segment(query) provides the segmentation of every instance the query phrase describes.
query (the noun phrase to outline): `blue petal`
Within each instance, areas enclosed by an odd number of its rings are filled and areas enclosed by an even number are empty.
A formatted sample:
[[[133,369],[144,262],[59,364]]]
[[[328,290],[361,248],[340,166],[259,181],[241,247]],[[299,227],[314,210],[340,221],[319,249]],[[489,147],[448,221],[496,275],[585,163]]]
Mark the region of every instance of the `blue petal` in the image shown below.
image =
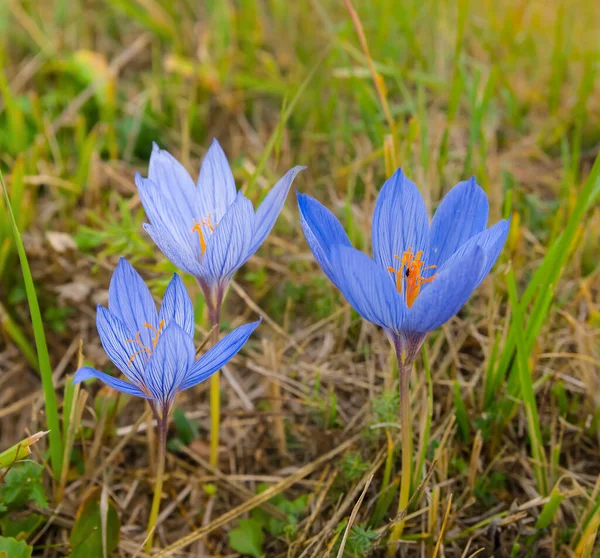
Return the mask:
[[[151,329],[145,326],[146,323],[156,329],[158,325],[158,316],[154,301],[144,281],[133,267],[124,258],[120,258],[110,282],[108,297],[110,312],[122,321],[134,336],[138,331],[143,342],[146,346],[150,346],[154,335]]]
[[[196,361],[181,385],[180,390],[187,389],[205,380],[217,371],[236,355],[244,345],[252,333],[261,322],[261,320],[238,327],[227,335],[206,353]]]
[[[487,224],[489,209],[487,195],[476,183],[474,177],[469,180],[458,183],[442,200],[432,220],[430,235],[430,254],[426,261],[427,265],[441,266],[459,247],[472,237],[484,230]]]
[[[111,388],[127,394],[150,399],[151,397],[145,394],[138,386],[89,367],[83,367],[76,371],[73,383],[76,384],[89,379],[95,378],[100,380]]]
[[[269,192],[257,210],[255,220],[256,226],[248,257],[256,251],[264,241],[272,229],[279,214],[283,206],[291,186],[298,173],[306,168],[302,166],[295,166],[286,173]]]
[[[331,261],[331,250],[334,245],[353,247],[344,229],[332,212],[315,199],[307,195],[297,193],[297,197],[301,223],[307,241],[315,258],[325,273],[332,282],[336,283],[335,274]]]
[[[164,234],[165,230],[147,223],[143,223],[143,228],[150,236],[159,249],[162,251],[166,258],[170,260],[176,267],[196,277],[202,277],[204,273],[203,267],[187,247],[183,246],[175,241],[169,233]]]
[[[441,269],[433,281],[424,288],[409,311],[404,329],[409,332],[426,332],[431,331],[439,327],[457,313],[467,301],[478,284],[478,278],[485,263],[485,253],[479,246],[474,245],[460,257],[446,263]]]
[[[179,216],[184,223],[191,228],[193,225],[194,213],[196,201],[196,186],[186,169],[168,152],[159,148],[156,143],[154,143],[149,165],[148,179],[155,184],[159,186],[163,194],[167,195],[172,203],[172,207],[178,212]]]
[[[148,360],[149,354],[136,340],[136,332],[129,329],[122,320],[103,307],[98,304],[96,319],[97,330],[104,350],[115,365],[128,379],[139,386],[144,386],[144,369]],[[152,344],[146,346],[151,350]]]
[[[235,201],[236,193],[234,178],[226,157],[218,141],[214,139],[202,163],[198,180],[197,197],[197,212],[201,219],[211,217],[213,224],[220,222],[230,205]]]
[[[177,323],[171,322],[160,336],[146,370],[146,385],[155,400],[160,402],[164,406],[169,406],[186,377],[195,357],[195,351],[192,339]]]
[[[361,252],[353,248],[338,245],[333,248],[332,263],[335,268],[335,275],[338,287],[351,305],[362,317],[371,322],[393,332],[400,331],[406,310],[404,301],[397,291],[394,282],[390,279],[389,274],[380,267],[370,258]]]
[[[449,257],[444,266],[453,264],[456,259],[462,259],[465,253],[469,253],[475,246],[479,246],[483,251],[485,258],[485,263],[478,276],[476,286],[478,286],[489,273],[500,254],[505,243],[510,227],[510,222],[506,220],[501,220],[498,223],[476,235],[463,244],[453,255]]]
[[[149,179],[144,178],[136,172],[135,181],[143,205],[153,230],[151,234],[154,240],[156,236],[160,236],[164,244],[170,246],[170,250],[161,249],[170,258],[171,254],[166,251],[177,254],[180,259],[195,260],[200,261],[202,256],[198,233],[193,229],[197,221],[189,207],[177,205],[176,197],[170,194],[168,185],[157,184]]]
[[[248,253],[254,229],[254,211],[251,203],[240,191],[234,203],[230,206],[225,215],[218,225],[214,233],[207,243],[205,258],[205,264],[210,275],[215,282],[225,282],[232,278],[234,273],[244,262]]]
[[[165,292],[159,315],[159,322],[164,320],[164,324],[168,325],[171,321],[175,321],[192,339],[194,335],[194,311],[193,306],[187,291],[179,275],[175,274],[170,282]]]
[[[393,256],[402,257],[404,252],[411,249],[415,255],[421,250],[427,256],[429,244],[429,221],[424,201],[416,185],[410,180],[398,169],[394,175],[386,181],[382,188],[377,200],[373,218],[372,237],[374,260],[385,269],[389,267],[398,268],[399,263]]]

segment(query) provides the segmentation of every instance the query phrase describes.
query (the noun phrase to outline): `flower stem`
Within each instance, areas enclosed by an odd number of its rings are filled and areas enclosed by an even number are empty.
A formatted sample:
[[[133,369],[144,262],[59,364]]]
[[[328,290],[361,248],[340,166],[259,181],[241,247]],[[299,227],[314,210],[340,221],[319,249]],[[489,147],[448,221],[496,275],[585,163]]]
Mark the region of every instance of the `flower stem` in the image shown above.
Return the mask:
[[[410,492],[412,461],[412,445],[410,411],[410,402],[409,385],[412,362],[407,362],[403,359],[401,354],[398,353],[399,380],[400,398],[400,418],[402,438],[402,469],[398,513],[405,512],[409,502]],[[397,547],[396,543],[402,535],[405,524],[405,519],[403,518],[395,524],[390,537],[388,549],[388,556],[392,557],[396,555]]]
[[[220,372],[216,371],[210,378],[210,464],[215,468],[218,463],[220,421]],[[212,328],[211,339],[211,343],[213,346],[217,344],[219,338],[220,320],[220,310],[217,308],[213,310],[209,309],[209,320]]]
[[[147,529],[148,537],[145,546],[145,552],[150,553],[152,546],[154,534],[154,530],[159,512],[164,476],[165,467],[166,449],[167,427],[168,416],[158,417],[157,424],[158,444],[156,477],[152,505]]]

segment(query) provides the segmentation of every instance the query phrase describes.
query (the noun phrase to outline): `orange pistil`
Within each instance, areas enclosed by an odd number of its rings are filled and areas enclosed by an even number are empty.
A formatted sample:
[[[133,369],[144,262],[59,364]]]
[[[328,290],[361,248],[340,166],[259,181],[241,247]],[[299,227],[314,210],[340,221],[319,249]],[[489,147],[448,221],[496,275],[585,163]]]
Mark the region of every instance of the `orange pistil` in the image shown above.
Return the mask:
[[[161,320],[157,330],[153,326],[146,322],[143,325],[154,333],[154,337],[152,337],[152,348],[146,347],[141,340],[140,332],[137,333],[135,339],[131,340],[129,339],[125,341],[128,343],[135,343],[141,347],[141,349],[137,351],[130,357],[129,361],[129,365],[131,366],[135,357],[139,354],[146,354],[151,355],[153,350],[156,346],[160,335],[165,325],[165,321]]]
[[[401,266],[399,270],[395,270],[392,266],[387,269],[396,275],[396,287],[398,292],[402,293],[402,281],[404,278],[405,284],[405,298],[408,308],[412,307],[418,295],[423,284],[432,282],[436,275],[426,278],[422,277],[422,273],[427,270],[436,268],[436,265],[424,267],[424,263],[421,259],[424,251],[417,251],[416,257],[410,247],[403,254],[401,259],[397,254],[393,258],[401,260]]]
[[[199,235],[199,239],[202,255],[204,255],[206,248],[206,241],[204,237],[204,233],[202,227],[205,226],[212,232],[214,232],[214,227],[211,221],[211,214],[210,214],[199,223],[194,219],[194,226],[190,232],[197,232]]]

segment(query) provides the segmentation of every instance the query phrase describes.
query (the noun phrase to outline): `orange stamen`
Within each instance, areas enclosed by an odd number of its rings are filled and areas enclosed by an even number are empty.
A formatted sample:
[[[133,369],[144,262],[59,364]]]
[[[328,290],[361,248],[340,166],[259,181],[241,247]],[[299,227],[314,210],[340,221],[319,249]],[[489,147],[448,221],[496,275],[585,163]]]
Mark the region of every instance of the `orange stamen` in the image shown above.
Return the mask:
[[[128,343],[134,343],[140,346],[142,348],[135,352],[129,359],[129,365],[133,365],[133,361],[138,354],[146,354],[151,355],[158,342],[158,339],[165,325],[165,321],[161,320],[159,324],[158,329],[156,329],[146,321],[143,326],[151,330],[155,334],[152,338],[152,349],[148,348],[144,344],[141,340],[141,336],[139,330],[136,334],[135,339],[129,339],[125,341]]]
[[[416,257],[410,247],[403,254],[401,259],[397,254],[393,258],[401,260],[400,270],[396,270],[392,267],[388,267],[388,270],[396,275],[396,287],[399,293],[403,293],[403,285],[402,281],[404,280],[404,291],[406,303],[409,308],[413,305],[420,292],[422,284],[429,283],[437,276],[435,274],[427,278],[422,277],[423,272],[427,270],[436,268],[435,265],[424,267],[424,262],[422,261],[423,251],[417,251]]]
[[[197,232],[199,235],[199,239],[202,255],[204,255],[206,248],[206,241],[202,227],[205,226],[212,232],[214,232],[214,227],[211,221],[211,213],[199,223],[194,219],[194,227],[189,232]]]

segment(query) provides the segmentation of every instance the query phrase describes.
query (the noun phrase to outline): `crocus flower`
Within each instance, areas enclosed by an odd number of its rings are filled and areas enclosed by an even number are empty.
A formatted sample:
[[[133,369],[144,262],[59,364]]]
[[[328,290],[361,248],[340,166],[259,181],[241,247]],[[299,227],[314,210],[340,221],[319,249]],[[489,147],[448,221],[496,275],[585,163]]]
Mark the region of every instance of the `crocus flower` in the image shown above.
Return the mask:
[[[218,311],[228,285],[236,270],[242,266],[260,246],[271,230],[283,205],[294,178],[304,167],[297,166],[288,171],[277,183],[267,195],[256,212],[250,200],[240,191],[236,193],[234,178],[226,157],[217,140],[213,140],[201,166],[198,181],[196,185],[185,168],[171,155],[154,144],[149,166],[148,179],[136,173],[135,180],[139,194],[150,223],[144,224],[145,229],[167,258],[179,268],[195,276],[204,292],[209,311]]]
[[[509,230],[509,222],[504,219],[487,229],[488,201],[485,192],[471,179],[457,184],[443,199],[430,223],[423,198],[416,186],[399,169],[383,186],[377,200],[372,223],[373,259],[354,248],[342,226],[332,213],[316,200],[306,195],[298,194],[301,222],[308,244],[323,270],[359,314],[367,320],[384,328],[402,363],[413,361],[427,333],[439,327],[457,313],[489,272],[501,252]]]
[[[112,388],[128,394],[145,398],[149,401],[153,411],[158,417],[165,419],[168,415],[176,394],[207,379],[238,353],[260,321],[241,326],[232,331],[197,360],[193,339],[194,333],[194,313],[190,298],[179,276],[175,273],[167,288],[158,313],[152,297],[142,278],[126,260],[120,259],[111,280],[109,290],[109,309],[99,305],[97,309],[97,327],[102,345],[111,360],[128,380],[124,380],[88,367],[79,368],[75,376],[75,383],[91,378],[99,379]]]

